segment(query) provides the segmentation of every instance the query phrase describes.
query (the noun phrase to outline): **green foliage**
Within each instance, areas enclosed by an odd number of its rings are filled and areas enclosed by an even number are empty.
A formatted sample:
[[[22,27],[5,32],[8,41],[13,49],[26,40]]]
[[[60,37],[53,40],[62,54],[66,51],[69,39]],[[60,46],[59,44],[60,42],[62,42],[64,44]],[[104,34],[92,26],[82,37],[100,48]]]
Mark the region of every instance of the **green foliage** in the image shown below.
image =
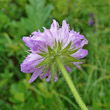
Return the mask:
[[[22,40],[22,36],[30,35],[34,31],[36,31],[41,28],[41,32],[43,26],[49,28],[52,21],[52,18],[57,19],[61,25],[62,20],[66,19],[69,24],[71,29],[75,28],[74,29],[84,35],[88,40],[88,45],[86,46],[90,54],[85,58],[85,65],[84,63],[81,71],[76,68],[75,69],[73,64],[68,64],[68,60],[74,60],[68,57],[66,63],[73,68],[72,72],[70,73],[71,77],[84,101],[87,105],[90,110],[110,110],[110,50],[110,20],[109,22],[110,16],[109,12],[110,8],[110,1],[108,0],[101,1],[99,0],[92,1],[86,0],[0,0],[0,110],[60,110],[80,110],[77,105],[63,77],[60,74],[58,81],[54,85],[54,86],[50,83],[45,82],[45,78],[44,80],[37,79],[34,83],[30,84],[28,82],[30,78],[31,74],[23,74],[20,70],[20,65],[24,58],[26,57],[27,53],[25,52],[27,49],[24,45]],[[88,14],[92,13],[94,17],[94,24],[92,27],[87,23],[91,18]],[[63,54],[67,54],[66,52],[68,48],[63,49]],[[57,49],[57,45],[62,46],[56,43],[55,49]],[[76,51],[71,50],[69,54]],[[49,48],[50,53],[51,55],[51,48]],[[42,56],[46,56],[45,52]],[[58,50],[60,51],[61,46]]]
[[[8,25],[9,20],[8,16],[7,16],[2,12],[0,12],[0,25],[1,23],[0,28],[0,30],[1,32],[2,28],[6,29]]]
[[[50,14],[53,8],[51,4],[49,4],[45,6],[45,0],[29,0],[29,4],[27,3],[24,8],[25,10],[26,17],[22,17],[21,15],[20,21],[16,22],[17,21],[13,21],[10,25],[9,32],[10,35],[14,36],[18,35],[16,36],[20,36],[24,35],[28,32],[30,33],[34,31],[38,31],[38,29],[42,29],[43,26],[45,26],[45,24],[50,17],[51,17]],[[17,2],[22,5],[21,2],[22,1]],[[23,1],[26,2],[26,1],[27,0]],[[47,24],[46,26],[48,26]],[[50,22],[49,23],[50,25]]]

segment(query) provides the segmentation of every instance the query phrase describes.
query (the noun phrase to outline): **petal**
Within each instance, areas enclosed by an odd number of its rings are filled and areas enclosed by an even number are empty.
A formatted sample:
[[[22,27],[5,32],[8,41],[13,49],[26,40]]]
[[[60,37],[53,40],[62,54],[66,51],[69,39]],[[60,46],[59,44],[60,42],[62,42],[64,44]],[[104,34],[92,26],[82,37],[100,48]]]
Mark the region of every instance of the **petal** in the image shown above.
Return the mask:
[[[35,72],[33,71],[37,68],[35,67],[42,62],[44,58],[43,59],[40,55],[31,53],[31,54],[28,55],[21,65],[21,71],[25,73],[30,73]]]
[[[31,38],[32,41],[36,41],[45,42],[46,41],[45,34],[45,33],[38,32],[34,32],[33,34],[32,32],[33,36]]]
[[[49,67],[45,74],[44,73],[40,74],[40,78],[42,79],[46,77],[46,75],[47,77],[50,71],[50,69]]]
[[[46,38],[45,37],[47,45],[49,45],[51,47],[55,46],[54,45],[54,41],[55,39],[53,35],[49,29],[44,28],[44,31]]]
[[[54,79],[55,83],[58,79],[58,77],[56,73],[55,72]]]
[[[40,78],[42,79],[46,77],[47,77],[46,80],[48,82],[49,82],[51,78],[50,67],[43,76],[43,74],[40,74]]]
[[[55,31],[59,29],[59,25],[57,21],[55,20],[54,19],[52,24],[51,25],[50,31],[51,29],[51,31]]]
[[[25,45],[34,50],[36,49],[37,50],[38,49],[37,46],[35,46],[32,42],[31,37],[23,37],[23,39],[22,39],[25,43]]]
[[[30,80],[29,79],[29,83],[33,83],[31,82],[35,81],[35,78],[36,80],[38,76],[43,72],[44,68],[45,67],[39,67],[41,68],[37,68],[33,73]]]
[[[58,43],[58,37],[59,39],[58,35],[59,37],[58,32],[59,26],[58,22],[55,21],[57,20],[53,20],[53,23],[51,25],[50,32],[53,34],[51,35],[55,38],[53,40],[57,39],[56,40]]]
[[[84,49],[79,49],[78,51],[71,55],[72,56],[75,58],[79,58],[77,59],[83,58],[88,55],[88,50]]]
[[[47,41],[45,37],[46,36],[45,33],[41,33],[40,31],[36,32],[33,32],[32,35],[34,36],[30,37],[23,37],[22,41],[23,40],[25,42],[26,46],[28,46],[31,50],[38,51],[36,50],[41,49],[41,44],[42,45],[44,45],[42,47],[45,47],[46,41]]]
[[[37,36],[41,33],[39,29],[37,33],[36,31],[32,32],[33,37],[34,36]]]
[[[81,48],[81,40],[77,38],[75,40],[74,38],[74,42],[73,40],[70,48],[71,49],[75,47],[75,49]]]
[[[39,32],[39,35],[38,33],[33,35],[33,38],[32,36],[31,41],[34,46],[32,49],[35,51],[39,50],[37,49],[44,50],[45,50],[47,42],[46,34],[44,33]],[[34,49],[34,47],[35,47],[35,48]],[[36,47],[37,47],[37,48],[36,49]]]
[[[69,72],[71,72],[71,68],[67,66],[65,66],[66,70]]]
[[[86,39],[82,40],[78,38],[77,37],[74,41],[73,40],[70,48],[73,49],[71,48],[75,47],[75,49],[81,48],[85,45],[89,43],[88,42]]]
[[[78,69],[81,69],[81,66],[78,64],[82,64],[84,62],[74,62],[72,63],[76,65]]]
[[[80,34],[80,33],[73,30],[69,32],[69,37],[66,43],[63,44],[65,44],[63,48],[65,48],[70,42],[71,40],[72,43],[70,48],[76,47],[76,49],[81,48],[86,44],[88,43],[84,36]]]
[[[81,49],[84,45],[88,44],[88,42],[85,38],[81,43]]]
[[[49,70],[46,80],[48,82],[49,82],[51,78],[51,74]]]
[[[69,36],[69,23],[68,25],[65,19],[64,21],[63,19],[62,26],[60,34],[60,41],[62,41],[63,39],[64,42],[67,41],[67,40]]]
[[[85,39],[85,37],[78,32],[77,32],[73,30],[69,32],[72,34],[74,34],[72,35],[76,38],[82,39]]]

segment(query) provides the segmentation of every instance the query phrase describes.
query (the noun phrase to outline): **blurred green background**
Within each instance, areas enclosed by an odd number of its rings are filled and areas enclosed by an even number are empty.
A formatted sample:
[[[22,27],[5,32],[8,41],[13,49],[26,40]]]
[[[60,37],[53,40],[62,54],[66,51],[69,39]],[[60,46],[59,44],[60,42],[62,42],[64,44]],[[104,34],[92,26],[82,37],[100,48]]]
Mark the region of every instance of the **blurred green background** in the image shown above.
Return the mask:
[[[88,56],[85,59],[85,64],[82,65],[82,69],[81,71],[75,68],[74,67],[70,74],[72,79],[75,84],[78,91],[84,101],[90,110],[110,110],[110,0],[0,0],[0,110],[81,110],[77,104],[69,88],[65,81],[63,76],[59,76],[59,80],[55,83],[54,87],[51,86],[51,82],[47,83],[39,78],[35,82],[31,84],[28,83],[29,77],[30,79],[31,74],[25,74],[20,71],[20,65],[25,58],[26,57],[28,48],[27,48],[22,40],[22,36],[27,36],[31,34],[31,32],[36,31],[40,29],[43,31],[42,27],[44,26],[49,29],[51,22],[52,24],[52,19],[56,19],[61,25],[62,20],[66,19],[69,24],[71,29],[74,28],[78,32],[84,35],[88,40],[89,44],[84,48],[87,48],[89,52]]]

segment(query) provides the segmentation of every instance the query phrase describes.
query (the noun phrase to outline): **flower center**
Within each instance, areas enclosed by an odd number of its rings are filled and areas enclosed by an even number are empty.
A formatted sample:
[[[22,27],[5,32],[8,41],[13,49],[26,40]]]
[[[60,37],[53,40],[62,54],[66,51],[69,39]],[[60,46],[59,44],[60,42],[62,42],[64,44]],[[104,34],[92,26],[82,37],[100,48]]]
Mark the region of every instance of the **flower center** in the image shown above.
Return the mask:
[[[41,49],[41,53],[36,53],[38,54],[45,58],[40,64],[35,67],[38,67],[44,65],[49,65],[49,66],[53,64],[56,65],[56,59],[55,61],[56,57],[59,57],[63,63],[64,64],[68,65],[72,67],[73,67],[73,63],[71,62],[82,62],[80,60],[75,58],[70,55],[73,54],[80,49],[75,49],[75,47],[71,49],[70,50],[71,42],[63,49],[62,50],[63,42],[63,41],[60,42],[59,40],[57,44],[57,42],[55,39],[55,45],[53,49],[49,46],[47,46],[48,50],[48,52],[42,51]]]

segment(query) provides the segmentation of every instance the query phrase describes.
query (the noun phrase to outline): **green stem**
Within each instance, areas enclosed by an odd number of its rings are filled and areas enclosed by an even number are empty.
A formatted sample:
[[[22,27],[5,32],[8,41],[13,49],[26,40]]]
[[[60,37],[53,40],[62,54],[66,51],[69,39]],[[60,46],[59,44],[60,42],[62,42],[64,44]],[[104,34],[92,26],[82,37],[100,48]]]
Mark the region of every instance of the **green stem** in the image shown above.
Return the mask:
[[[66,80],[68,85],[76,100],[82,110],[88,110],[88,109],[82,100],[77,91],[73,83],[66,70],[59,57],[56,57],[56,60],[58,65]]]
[[[55,67],[54,69],[54,64],[55,63],[51,64],[50,68],[51,72],[51,80],[52,84],[51,85],[51,89],[53,89],[54,83],[54,75],[55,69],[54,71]]]
[[[51,74],[51,78],[53,82],[54,80],[54,64],[51,64],[50,66]]]

